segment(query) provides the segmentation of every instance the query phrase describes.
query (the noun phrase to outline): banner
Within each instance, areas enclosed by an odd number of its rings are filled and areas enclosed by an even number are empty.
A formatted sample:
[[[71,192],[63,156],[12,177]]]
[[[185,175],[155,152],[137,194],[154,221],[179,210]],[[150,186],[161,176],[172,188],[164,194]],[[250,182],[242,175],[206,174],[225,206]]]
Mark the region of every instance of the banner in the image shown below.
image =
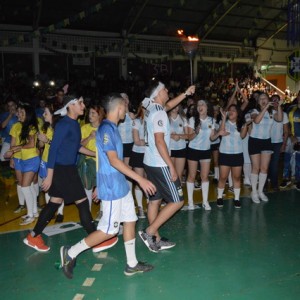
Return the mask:
[[[288,76],[295,81],[299,81],[300,77],[300,49],[295,51],[286,59],[288,60],[287,71]]]

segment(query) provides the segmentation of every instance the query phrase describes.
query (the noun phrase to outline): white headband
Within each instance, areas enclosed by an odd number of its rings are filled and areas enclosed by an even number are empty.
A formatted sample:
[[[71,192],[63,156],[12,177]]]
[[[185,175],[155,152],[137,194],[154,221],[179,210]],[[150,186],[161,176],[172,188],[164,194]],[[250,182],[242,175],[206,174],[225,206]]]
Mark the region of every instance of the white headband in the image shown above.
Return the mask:
[[[146,110],[148,106],[152,103],[154,99],[158,94],[161,90],[165,88],[165,85],[162,83],[160,81],[158,85],[152,93],[148,99],[146,96],[142,102],[142,108],[143,106]]]
[[[71,100],[62,108],[54,112],[54,115],[59,115],[63,116],[67,115],[67,111],[68,113],[67,108],[70,106],[68,105],[74,104],[78,101],[83,101],[83,99],[81,96],[79,99],[75,99],[77,98]]]

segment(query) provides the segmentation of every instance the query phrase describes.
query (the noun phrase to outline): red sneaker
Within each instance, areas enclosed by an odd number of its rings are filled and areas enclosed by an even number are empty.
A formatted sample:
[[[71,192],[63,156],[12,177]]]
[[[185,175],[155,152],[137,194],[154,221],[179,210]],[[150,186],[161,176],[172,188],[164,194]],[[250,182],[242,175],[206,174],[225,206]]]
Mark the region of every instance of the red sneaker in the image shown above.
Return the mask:
[[[30,247],[31,247],[40,252],[46,252],[50,250],[50,247],[46,246],[44,242],[41,235],[35,236],[37,237],[32,237],[31,233],[29,233],[25,239],[23,241],[24,243]]]
[[[118,241],[118,237],[116,236],[114,237],[109,239],[93,247],[92,251],[95,253],[108,249],[114,246]]]

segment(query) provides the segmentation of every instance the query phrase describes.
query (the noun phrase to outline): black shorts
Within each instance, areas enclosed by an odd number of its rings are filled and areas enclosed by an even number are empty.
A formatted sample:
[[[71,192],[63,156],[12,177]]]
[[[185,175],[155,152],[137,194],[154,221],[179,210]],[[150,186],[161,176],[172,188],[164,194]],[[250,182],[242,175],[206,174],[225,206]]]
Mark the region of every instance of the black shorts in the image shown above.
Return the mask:
[[[248,146],[249,155],[252,155],[264,153],[268,153],[272,154],[273,152],[272,148],[271,139],[259,139],[251,137],[249,137]]]
[[[144,168],[143,160],[144,158],[144,153],[139,153],[132,151],[131,156],[129,161],[129,165],[133,168]]]
[[[184,149],[176,150],[171,150],[171,157],[178,158],[186,158],[187,152],[186,148],[182,148]]]
[[[77,166],[64,166],[58,165],[54,167],[53,179],[52,183],[48,192],[51,197],[60,198],[64,199],[65,204],[70,204],[75,202],[75,201],[83,199],[87,197],[79,175],[78,173]]]
[[[190,160],[195,161],[206,160],[210,160],[211,158],[211,150],[197,150],[190,148],[188,148],[187,151],[187,159]]]
[[[126,157],[131,157],[132,150],[133,146],[133,143],[125,143],[127,144],[123,144],[123,155],[124,159]]]
[[[219,156],[219,165],[221,166],[238,167],[243,166],[244,162],[244,160],[243,153],[235,154],[230,154],[220,153]]]
[[[211,151],[215,151],[219,150],[220,144],[221,143],[217,143],[215,144],[211,144]]]
[[[169,167],[151,167],[144,164],[144,168],[147,175],[147,179],[151,181],[155,185],[157,190],[154,196],[149,196],[150,201],[162,199],[167,203],[171,202],[176,203],[184,200],[183,196],[183,192],[179,178],[175,182],[171,181],[171,177]]]

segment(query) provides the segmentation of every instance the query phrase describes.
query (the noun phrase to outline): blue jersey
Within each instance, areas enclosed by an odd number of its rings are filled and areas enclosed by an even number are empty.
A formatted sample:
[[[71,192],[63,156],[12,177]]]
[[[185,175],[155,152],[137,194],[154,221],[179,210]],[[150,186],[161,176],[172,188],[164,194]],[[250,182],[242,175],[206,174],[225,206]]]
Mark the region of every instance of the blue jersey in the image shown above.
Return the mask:
[[[243,153],[243,149],[242,140],[240,133],[237,129],[236,123],[232,123],[231,121],[227,120],[225,124],[225,131],[230,133],[231,134],[222,137],[219,149],[220,153],[229,154],[236,154]]]
[[[107,201],[117,200],[127,195],[129,191],[129,186],[127,182],[124,174],[123,174],[113,167],[111,165],[106,152],[112,151],[116,152],[119,159],[123,161],[123,144],[119,133],[118,128],[115,124],[108,120],[104,120],[101,124],[96,134],[96,140],[97,154],[96,158],[98,198],[102,200]]]
[[[185,134],[185,129],[187,126],[187,122],[186,118],[179,116],[181,115],[176,115],[178,116],[174,119],[172,119],[172,117],[169,118],[170,122],[170,130],[171,134],[174,133],[181,134]],[[186,147],[186,141],[183,139],[179,139],[178,141],[174,140],[171,137],[170,142],[170,150],[178,150],[185,149]]]
[[[9,121],[5,128],[2,128],[1,133],[2,139],[3,137],[3,142],[11,144],[10,143],[11,141],[10,130],[13,125],[14,124],[18,122],[18,120],[17,116],[13,116]],[[6,120],[10,113],[6,112],[2,114],[1,113],[0,119],[0,123],[1,123],[5,120]]]
[[[190,141],[188,147],[192,149],[205,151],[206,150],[210,150],[211,146],[211,142],[210,137],[212,132],[215,128],[215,121],[214,119],[210,117],[206,117],[204,120],[200,119],[200,126],[199,133],[195,136],[193,140]],[[190,117],[188,124],[188,127],[194,129],[195,120],[194,117]]]
[[[166,162],[162,158],[156,146],[155,141],[155,133],[164,133],[164,140],[166,145],[169,152],[170,136],[170,127],[169,120],[167,114],[164,109],[160,104],[156,103],[151,103],[148,107],[145,113],[145,120],[144,118],[145,126],[145,147],[144,164],[153,167],[163,167],[167,166]]]
[[[274,120],[274,110],[270,115],[268,111],[266,111],[261,121],[257,124],[253,122],[252,125],[252,129],[250,135],[251,137],[259,139],[270,139],[271,137],[271,130]],[[255,114],[259,114],[259,113],[255,108],[251,113],[251,115]]]
[[[133,143],[132,126],[132,120],[128,113],[126,113],[125,118],[123,121],[118,124],[118,128],[121,138],[123,144],[132,143]]]

